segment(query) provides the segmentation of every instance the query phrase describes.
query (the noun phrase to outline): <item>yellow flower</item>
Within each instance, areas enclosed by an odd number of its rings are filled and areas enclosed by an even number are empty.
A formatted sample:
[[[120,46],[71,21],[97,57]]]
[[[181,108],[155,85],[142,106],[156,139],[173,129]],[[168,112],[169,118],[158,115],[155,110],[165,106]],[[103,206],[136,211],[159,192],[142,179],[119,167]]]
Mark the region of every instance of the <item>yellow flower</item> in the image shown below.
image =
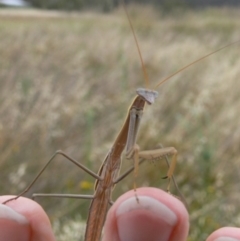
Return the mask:
[[[87,181],[81,181],[80,184],[80,188],[86,190],[92,190],[94,185],[93,182]]]

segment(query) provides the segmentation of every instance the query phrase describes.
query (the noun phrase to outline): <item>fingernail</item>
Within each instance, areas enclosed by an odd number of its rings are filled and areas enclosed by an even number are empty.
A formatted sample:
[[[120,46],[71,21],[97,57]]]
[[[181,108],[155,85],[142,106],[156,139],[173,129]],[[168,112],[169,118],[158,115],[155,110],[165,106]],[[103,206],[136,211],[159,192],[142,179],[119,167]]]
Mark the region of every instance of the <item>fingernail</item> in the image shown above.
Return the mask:
[[[0,205],[0,219],[10,220],[16,222],[20,224],[24,224],[28,223],[28,221],[25,217],[20,214],[16,212],[11,208],[5,205],[1,204]]]
[[[5,240],[10,240],[12,241],[19,240],[19,237],[21,237],[21,240],[29,240],[30,236],[29,227],[29,223],[27,219],[23,216],[20,214],[16,212],[11,208],[5,205],[0,204],[0,241]]]
[[[165,241],[169,240],[169,238],[174,227],[177,223],[177,217],[175,213],[171,210],[164,204],[157,200],[153,198],[145,196],[138,196],[139,201],[138,203],[135,196],[126,200],[119,206],[116,213],[117,217],[117,221],[119,236],[121,241],[141,241],[150,240]]]
[[[215,241],[240,241],[239,239],[236,239],[231,237],[223,236],[224,237],[219,237],[216,239],[213,240]]]

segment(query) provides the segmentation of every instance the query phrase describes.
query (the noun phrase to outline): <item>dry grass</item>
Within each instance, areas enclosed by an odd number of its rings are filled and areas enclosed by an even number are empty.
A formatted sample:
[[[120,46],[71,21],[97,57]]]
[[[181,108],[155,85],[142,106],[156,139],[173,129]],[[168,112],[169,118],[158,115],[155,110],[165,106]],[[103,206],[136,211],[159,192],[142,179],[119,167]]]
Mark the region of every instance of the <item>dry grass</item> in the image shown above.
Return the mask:
[[[18,193],[29,183],[44,164],[57,149],[61,149],[93,170],[97,171],[123,122],[128,107],[137,87],[145,86],[134,42],[124,13],[119,10],[109,15],[85,13],[71,15],[65,14],[53,18],[47,14],[43,17],[35,17],[31,14],[23,15],[7,15],[0,11],[0,127],[1,179],[5,181],[0,186],[1,193]],[[228,48],[199,63],[173,78],[158,89],[160,93],[155,105],[146,109],[138,140],[139,145],[144,149],[151,148],[161,143],[165,146],[175,146],[179,152],[179,160],[176,172],[178,183],[189,204],[191,221],[190,240],[203,240],[212,230],[225,225],[240,225],[239,206],[239,170],[240,142],[239,111],[240,107],[239,92],[240,61],[239,44]],[[150,78],[152,87],[165,77],[192,61],[228,43],[240,38],[240,19],[235,10],[223,9],[224,10],[211,9],[200,12],[184,12],[184,16],[178,14],[170,16],[132,6],[130,11]],[[34,192],[84,193],[81,181],[94,182],[88,176],[59,157],[49,168],[28,195]],[[48,211],[56,227],[70,219],[76,220],[75,213],[85,219],[89,203],[85,201],[71,200],[42,199],[38,200]],[[154,165],[146,164],[140,174],[138,185],[150,185],[165,188],[167,183],[160,179],[167,171],[164,163],[155,163],[160,168],[158,173]],[[117,187],[114,194],[115,198],[132,187],[132,176]],[[91,193],[91,187],[84,192]]]

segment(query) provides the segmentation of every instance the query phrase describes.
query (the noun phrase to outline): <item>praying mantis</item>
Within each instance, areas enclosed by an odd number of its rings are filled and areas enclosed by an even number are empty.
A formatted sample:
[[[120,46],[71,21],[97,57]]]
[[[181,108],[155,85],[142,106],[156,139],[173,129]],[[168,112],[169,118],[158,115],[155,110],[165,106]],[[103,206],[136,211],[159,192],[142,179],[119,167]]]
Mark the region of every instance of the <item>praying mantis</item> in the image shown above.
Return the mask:
[[[39,194],[35,194],[34,197],[40,196],[71,197],[69,198],[75,197],[89,199],[93,199],[89,210],[89,214],[85,236],[85,241],[93,241],[100,240],[101,234],[109,204],[111,201],[111,194],[115,184],[121,180],[130,172],[134,169],[135,175],[136,177],[139,159],[155,160],[167,155],[173,155],[173,159],[167,174],[169,181],[167,189],[169,191],[170,187],[170,183],[177,160],[177,150],[173,147],[168,147],[159,149],[144,151],[140,151],[136,143],[137,134],[139,129],[140,121],[143,114],[143,110],[146,103],[150,105],[153,104],[158,94],[156,91],[141,88],[137,89],[137,94],[129,108],[127,116],[122,128],[119,133],[112,147],[106,157],[97,175],[96,174],[61,151],[57,151],[44,167],[42,169],[30,185],[21,193],[16,197],[3,202],[6,203],[16,199],[26,193],[32,186],[55,157],[57,155],[62,155],[95,178],[96,178],[95,191],[94,195],[81,195]],[[124,174],[119,177],[119,173],[122,153],[126,147],[126,159],[134,159],[134,167]],[[143,61],[142,62],[143,69],[144,68]],[[136,184],[134,188],[136,191]],[[146,76],[146,71],[144,71],[144,72]]]
[[[86,233],[86,240],[98,240],[100,239],[99,235],[101,231],[95,231],[95,236],[91,235],[91,231],[95,225],[98,225],[100,230],[104,222],[105,216],[109,203],[112,190],[114,186],[121,178],[117,178],[120,165],[121,154],[126,147],[127,158],[134,160],[135,166],[134,170],[137,173],[138,160],[142,158],[151,160],[163,156],[173,154],[173,161],[167,175],[168,178],[171,179],[175,166],[177,157],[177,151],[173,147],[149,151],[139,151],[136,142],[137,134],[140,121],[145,103],[149,104],[153,103],[157,95],[155,91],[150,91],[143,89],[137,89],[137,95],[130,106],[126,120],[114,143],[97,175],[92,172],[69,157],[65,153],[57,152],[56,155],[62,155],[66,157],[81,168],[97,179],[95,187],[96,190],[94,196],[77,196],[93,200],[91,205],[88,224],[89,228]],[[100,220],[96,220],[96,224],[91,224],[92,217],[94,216],[94,212],[99,212],[100,209],[103,214]],[[181,69],[179,72],[186,68],[197,61]],[[220,49],[208,55],[203,57],[204,58],[220,50]],[[109,168],[111,169],[111,175],[108,174]],[[39,176],[38,175],[32,184],[33,185]],[[102,208],[99,203],[105,203]],[[103,194],[103,187],[106,192]],[[170,181],[167,188],[169,190]],[[158,87],[163,81],[156,86]],[[167,79],[163,80],[167,82]],[[52,158],[49,163],[53,160]]]

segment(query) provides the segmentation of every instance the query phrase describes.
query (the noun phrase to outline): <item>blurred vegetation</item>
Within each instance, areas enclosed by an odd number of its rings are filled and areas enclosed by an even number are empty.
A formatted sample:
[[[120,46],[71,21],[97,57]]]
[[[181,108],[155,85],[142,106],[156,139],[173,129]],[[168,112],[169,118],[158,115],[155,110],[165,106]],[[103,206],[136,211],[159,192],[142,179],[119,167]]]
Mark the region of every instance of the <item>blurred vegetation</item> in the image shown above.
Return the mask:
[[[17,12],[0,10],[0,146],[1,194],[17,194],[27,186],[56,150],[61,149],[96,172],[113,142],[124,120],[128,106],[135,94],[135,88],[145,85],[136,48],[125,14],[121,8],[108,15],[104,15],[88,12],[79,14],[23,11]],[[161,143],[165,146],[174,146],[179,151],[177,168],[175,174],[179,186],[189,205],[191,228],[188,240],[204,240],[209,233],[222,226],[240,226],[239,206],[240,130],[239,122],[240,96],[239,79],[240,73],[239,44],[236,44],[198,63],[174,77],[157,89],[161,94],[154,105],[146,108],[139,135],[138,143],[142,149],[151,149]],[[188,11],[183,16],[175,15],[163,15],[149,7],[142,8],[133,4],[129,10],[153,88],[162,79],[192,61],[214,50],[238,39],[240,35],[240,21],[237,9],[208,9],[196,12]],[[57,157],[26,196],[31,197],[32,193],[91,193],[94,180],[61,157]],[[85,220],[88,211],[89,201],[77,200],[43,198],[38,200],[47,211],[57,231],[69,233],[69,219],[79,235],[79,226],[75,220]],[[167,181],[161,179],[168,170],[163,160],[152,164],[146,162],[139,173],[138,186],[154,186],[166,189]],[[130,176],[115,188],[113,199],[133,187],[133,176]],[[59,240],[66,240],[65,234],[59,233]],[[123,169],[132,164],[124,160]],[[178,196],[173,186],[172,192]]]
[[[118,5],[118,1],[116,0],[103,0],[99,1],[95,0],[72,0],[68,1],[64,0],[57,0],[59,1],[53,0],[27,0],[28,3],[32,6],[37,8],[48,9],[54,9],[70,11],[75,10],[84,10],[89,9],[101,11],[105,12],[109,12],[110,11]]]
[[[96,0],[24,0],[28,5],[35,8],[48,9],[62,10],[66,11],[70,11],[88,10],[104,12],[110,12],[118,8],[122,0],[100,0],[102,1]],[[208,7],[216,7],[231,6],[233,7],[240,6],[240,2],[237,0],[227,0],[229,1],[221,0],[200,0],[202,1],[196,0],[124,0],[126,5],[131,4],[141,4],[147,6],[151,5],[155,7],[161,9],[165,12],[177,11],[181,10],[185,10],[189,8],[196,9],[200,9]],[[5,6],[0,3],[0,8]]]

